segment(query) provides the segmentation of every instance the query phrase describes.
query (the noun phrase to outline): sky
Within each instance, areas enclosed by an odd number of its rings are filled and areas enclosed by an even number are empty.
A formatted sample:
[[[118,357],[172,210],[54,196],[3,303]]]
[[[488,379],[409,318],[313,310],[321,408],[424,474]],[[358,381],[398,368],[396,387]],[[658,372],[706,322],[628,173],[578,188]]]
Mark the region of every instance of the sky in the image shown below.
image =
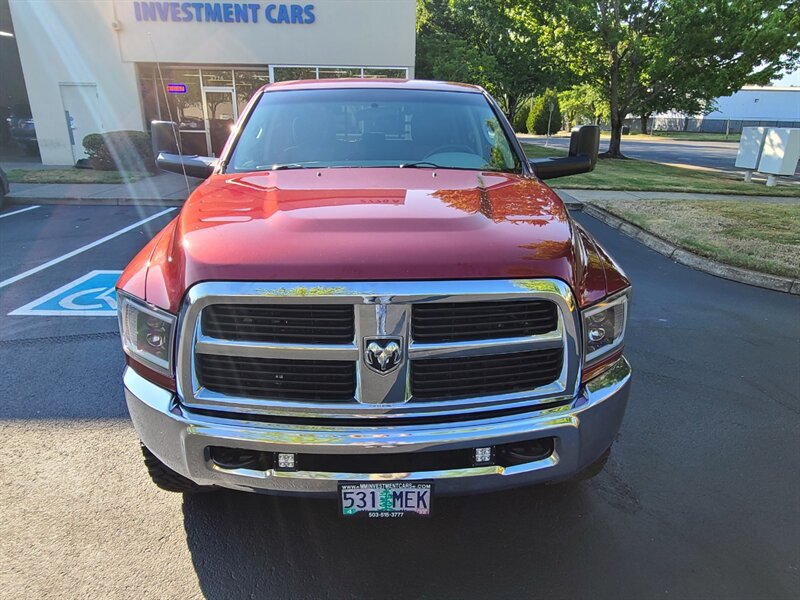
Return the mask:
[[[785,76],[781,79],[773,81],[773,85],[780,86],[800,86],[800,70],[797,71]]]

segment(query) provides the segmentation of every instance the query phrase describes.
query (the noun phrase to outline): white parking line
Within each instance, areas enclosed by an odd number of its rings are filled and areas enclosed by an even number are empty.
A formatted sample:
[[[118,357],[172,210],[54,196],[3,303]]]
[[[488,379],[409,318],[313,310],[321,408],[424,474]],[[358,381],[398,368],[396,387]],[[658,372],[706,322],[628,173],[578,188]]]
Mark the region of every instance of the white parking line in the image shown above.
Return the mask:
[[[100,245],[108,241],[126,233],[148,222],[175,210],[177,208],[169,208],[153,215],[86,245],[29,270],[0,282],[0,288],[4,287],[66,260]]]
[[[33,205],[35,206],[30,206],[25,208],[14,211],[8,213],[0,214],[0,219],[28,211],[33,210],[40,207],[40,205]]]

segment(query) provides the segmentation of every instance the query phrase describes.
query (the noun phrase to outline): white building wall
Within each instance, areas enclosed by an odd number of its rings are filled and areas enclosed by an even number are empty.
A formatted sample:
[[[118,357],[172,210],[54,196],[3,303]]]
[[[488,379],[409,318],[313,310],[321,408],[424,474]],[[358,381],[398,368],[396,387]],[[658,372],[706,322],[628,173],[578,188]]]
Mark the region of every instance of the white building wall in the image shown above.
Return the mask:
[[[266,19],[266,7],[271,4],[282,5],[280,1],[258,2],[257,22],[237,23],[197,22],[194,9],[167,17],[167,21],[152,21],[136,20],[135,0],[114,0],[120,27],[119,39],[123,61],[154,62],[154,45],[160,61],[201,64],[260,65],[272,64],[406,67],[413,70],[415,60],[416,16],[415,0],[291,0],[283,5],[312,6],[313,23],[271,23]],[[185,18],[191,16],[191,21],[174,21],[174,16]],[[271,15],[274,19],[279,12],[272,10]]]
[[[708,119],[762,120],[793,121],[800,121],[800,87],[744,87],[743,89],[729,96],[716,99],[717,109],[705,116]]]
[[[10,7],[33,118],[43,164],[65,165],[74,163],[66,119],[61,100],[60,83],[97,84],[99,113],[98,119],[104,130],[142,129],[143,123],[140,100],[133,63],[121,63],[116,34],[110,25],[115,19],[113,2],[99,0],[50,1],[10,0]]]
[[[183,19],[182,2],[153,2],[162,9],[156,21],[145,21],[132,0],[10,0],[10,7],[42,159],[44,164],[70,164],[74,162],[60,90],[60,84],[97,84],[99,121],[103,131],[128,129],[143,130],[144,124],[135,66],[136,61],[193,65],[296,65],[405,67],[412,78],[415,59],[415,0],[317,0],[312,2],[314,18],[312,23],[270,23],[263,12],[273,2],[259,2],[259,22],[200,22]]]

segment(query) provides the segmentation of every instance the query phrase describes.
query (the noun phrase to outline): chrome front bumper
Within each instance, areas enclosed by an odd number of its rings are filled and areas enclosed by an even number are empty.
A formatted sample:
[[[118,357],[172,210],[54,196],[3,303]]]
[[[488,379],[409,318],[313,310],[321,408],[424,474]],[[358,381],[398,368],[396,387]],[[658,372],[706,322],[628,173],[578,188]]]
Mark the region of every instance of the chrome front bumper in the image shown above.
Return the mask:
[[[202,485],[213,485],[242,490],[286,494],[333,494],[341,481],[433,480],[437,494],[462,494],[488,491],[567,478],[593,463],[612,444],[621,424],[628,399],[631,371],[626,359],[620,358],[607,372],[585,384],[573,403],[555,408],[488,419],[429,424],[392,426],[332,426],[294,425],[216,418],[190,412],[178,404],[175,394],[154,384],[127,367],[124,376],[126,401],[135,427],[143,443],[168,467]],[[551,437],[555,439],[554,451],[548,458],[511,467],[489,466],[450,470],[371,474],[338,472],[256,470],[221,468],[210,460],[207,447],[217,446],[275,452],[326,454],[369,454],[461,449],[514,442],[537,437]]]

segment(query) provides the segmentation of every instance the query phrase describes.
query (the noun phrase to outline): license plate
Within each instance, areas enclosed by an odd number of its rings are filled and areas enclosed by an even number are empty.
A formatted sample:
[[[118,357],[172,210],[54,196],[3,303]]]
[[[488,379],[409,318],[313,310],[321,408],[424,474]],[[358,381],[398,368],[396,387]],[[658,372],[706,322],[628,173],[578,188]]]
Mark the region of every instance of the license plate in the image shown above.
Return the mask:
[[[432,488],[432,483],[420,483],[388,482],[382,483],[365,482],[361,483],[343,483],[339,485],[339,496],[340,514],[346,517],[389,518],[398,518],[408,516],[429,516],[431,512]]]

